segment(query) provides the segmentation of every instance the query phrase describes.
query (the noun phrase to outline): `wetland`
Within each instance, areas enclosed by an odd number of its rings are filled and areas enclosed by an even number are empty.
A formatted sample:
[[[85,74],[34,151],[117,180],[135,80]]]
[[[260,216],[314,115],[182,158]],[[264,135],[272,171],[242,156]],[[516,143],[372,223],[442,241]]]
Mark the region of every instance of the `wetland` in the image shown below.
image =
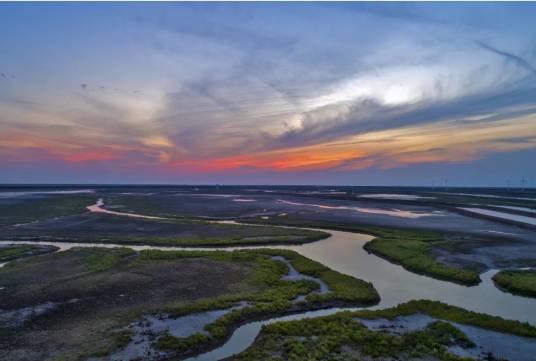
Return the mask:
[[[0,264],[0,329],[5,360],[157,360],[191,358],[196,360],[235,359],[291,359],[305,349],[308,359],[389,359],[401,354],[402,359],[492,359],[528,360],[536,323],[536,301],[530,296],[535,283],[532,269],[536,263],[530,252],[536,249],[535,231],[530,226],[482,214],[469,214],[459,209],[471,206],[531,217],[536,195],[529,191],[507,195],[504,190],[458,190],[454,192],[434,192],[430,189],[286,187],[171,187],[143,186],[47,187],[0,188]],[[517,346],[507,352],[490,345],[502,335]],[[381,320],[373,325],[364,321],[371,311]],[[414,354],[406,345],[416,341],[420,351]],[[400,327],[413,322],[411,316],[419,320],[419,327]],[[386,310],[405,311],[395,315]]]

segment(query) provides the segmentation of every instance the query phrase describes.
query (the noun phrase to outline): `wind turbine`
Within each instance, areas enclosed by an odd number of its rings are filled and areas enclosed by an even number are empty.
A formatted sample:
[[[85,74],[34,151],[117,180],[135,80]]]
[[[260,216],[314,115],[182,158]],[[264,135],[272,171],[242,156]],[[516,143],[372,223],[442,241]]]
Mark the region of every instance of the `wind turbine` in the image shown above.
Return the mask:
[[[527,184],[528,180],[523,176],[521,179],[521,190],[524,191],[525,189],[525,185]]]

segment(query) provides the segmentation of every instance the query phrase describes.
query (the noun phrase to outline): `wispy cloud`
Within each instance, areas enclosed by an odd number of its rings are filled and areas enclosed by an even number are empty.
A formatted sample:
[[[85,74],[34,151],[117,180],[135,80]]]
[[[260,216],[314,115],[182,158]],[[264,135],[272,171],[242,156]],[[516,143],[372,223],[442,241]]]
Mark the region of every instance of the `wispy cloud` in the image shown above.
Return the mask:
[[[483,11],[478,21],[467,21],[466,5],[340,4],[163,4],[141,6],[126,18],[108,18],[100,25],[122,30],[112,33],[91,29],[92,34],[72,34],[89,39],[85,47],[70,43],[71,53],[54,53],[65,71],[50,76],[56,64],[42,58],[42,66],[23,69],[24,62],[10,59],[5,64],[23,74],[16,82],[6,81],[0,88],[0,163],[8,158],[30,158],[41,148],[43,156],[70,164],[120,164],[135,167],[153,167],[173,172],[292,172],[323,170],[348,173],[357,169],[406,167],[414,164],[468,162],[486,155],[536,148],[531,123],[536,115],[536,72],[532,38],[518,23],[508,26],[517,13],[536,12],[536,7],[521,10],[501,4],[505,18],[495,11]],[[491,4],[470,4],[485,10]],[[442,6],[443,16],[434,11],[435,6]],[[52,41],[43,37],[35,46]],[[8,80],[8,73],[1,72],[0,80]],[[96,51],[102,58],[91,57]],[[531,17],[521,16],[522,23]]]
[[[500,50],[489,45],[483,42],[477,42],[478,45],[484,49],[501,56],[532,73],[536,74],[536,68],[526,60],[519,56],[506,51]]]

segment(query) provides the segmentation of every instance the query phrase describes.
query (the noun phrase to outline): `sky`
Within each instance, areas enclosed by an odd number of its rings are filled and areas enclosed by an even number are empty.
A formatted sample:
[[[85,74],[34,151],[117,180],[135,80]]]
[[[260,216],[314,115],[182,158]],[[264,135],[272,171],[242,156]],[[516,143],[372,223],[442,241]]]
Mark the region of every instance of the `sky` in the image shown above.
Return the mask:
[[[451,186],[519,186],[522,178],[536,185],[536,3],[177,3],[0,3],[0,183],[107,183],[408,185],[429,186],[447,183]]]

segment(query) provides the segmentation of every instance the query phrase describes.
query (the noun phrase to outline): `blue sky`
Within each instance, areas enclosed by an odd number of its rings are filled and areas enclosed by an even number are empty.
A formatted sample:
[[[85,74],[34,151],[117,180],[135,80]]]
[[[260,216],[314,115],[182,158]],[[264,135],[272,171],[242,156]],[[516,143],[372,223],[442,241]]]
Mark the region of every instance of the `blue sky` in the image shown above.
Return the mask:
[[[531,3],[1,3],[0,32],[0,134],[0,182],[123,183],[227,183],[429,185],[448,179],[452,185],[504,185],[507,179],[517,182],[521,177],[536,181],[536,25],[536,5]]]

